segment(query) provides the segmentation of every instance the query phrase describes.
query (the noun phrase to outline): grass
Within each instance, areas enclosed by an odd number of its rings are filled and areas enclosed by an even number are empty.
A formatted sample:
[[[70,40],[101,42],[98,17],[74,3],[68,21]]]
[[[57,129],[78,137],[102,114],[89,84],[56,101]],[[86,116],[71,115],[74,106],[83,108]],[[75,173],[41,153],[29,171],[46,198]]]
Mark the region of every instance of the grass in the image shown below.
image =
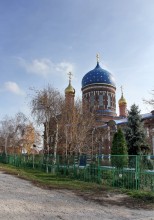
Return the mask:
[[[102,188],[103,187],[95,183],[89,183],[76,180],[71,179],[66,177],[61,177],[48,173],[48,174],[39,170],[34,169],[30,169],[26,168],[25,169],[19,168],[17,168],[11,165],[5,164],[0,164],[0,170],[4,171],[9,174],[15,175],[19,177],[24,179],[29,180],[38,185],[47,188],[65,189],[76,190],[97,190]]]
[[[128,191],[126,192],[127,194],[128,195],[134,198],[135,198],[145,201],[145,202],[154,203],[154,193],[152,192],[138,191],[134,190],[132,191]]]
[[[22,168],[18,168],[11,165],[5,164],[1,164],[0,162],[0,170],[6,173],[11,174],[30,181],[37,186],[46,189],[64,189],[71,190],[82,196],[86,199],[90,199],[95,200],[92,198],[105,196],[108,194],[112,195],[117,194],[124,194],[129,196],[129,199],[127,199],[127,203],[130,198],[134,199],[129,201],[129,202],[132,208],[133,207],[135,203],[140,203],[136,205],[138,205],[142,204],[143,209],[145,206],[149,204],[153,205],[154,203],[154,192],[139,191],[133,190],[127,190],[106,186],[99,184],[95,183],[85,182],[64,177],[57,176],[50,173],[46,173],[39,170],[34,169]],[[125,204],[125,202],[123,203],[121,204]]]

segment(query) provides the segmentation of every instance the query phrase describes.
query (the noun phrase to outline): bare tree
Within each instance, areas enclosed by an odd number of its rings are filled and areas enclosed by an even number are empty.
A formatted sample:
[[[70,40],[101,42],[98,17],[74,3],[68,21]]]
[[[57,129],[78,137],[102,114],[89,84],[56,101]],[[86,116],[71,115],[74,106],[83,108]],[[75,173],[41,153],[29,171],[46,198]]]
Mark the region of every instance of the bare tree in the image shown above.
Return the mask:
[[[39,125],[44,124],[45,130],[45,132],[44,137],[45,141],[44,145],[47,146],[47,151],[48,155],[49,155],[51,144],[51,136],[54,140],[54,144],[53,148],[54,156],[54,164],[56,163],[56,159],[58,143],[59,131],[59,118],[61,114],[62,108],[64,102],[64,98],[63,97],[58,90],[49,85],[45,88],[41,90],[34,90],[35,93],[33,98],[32,99],[31,103],[32,113],[34,116],[36,120]]]
[[[24,149],[27,154],[31,154],[32,151],[33,153],[34,148],[33,150],[33,146],[37,146],[40,145],[41,138],[40,136],[40,132],[36,130],[34,126],[33,127],[33,123],[30,122],[30,123],[25,126],[24,133],[22,141],[23,142],[22,144]]]
[[[152,98],[148,100],[144,100],[146,99],[142,100],[147,104],[151,106],[153,109],[154,107],[154,90],[152,90],[152,94],[151,92]]]
[[[13,116],[12,118],[7,116],[1,121],[0,125],[0,129],[1,139],[3,139],[4,143],[4,151],[7,156],[7,148],[9,147],[13,147],[15,153],[15,147],[21,145],[22,145],[23,138],[24,132],[25,127],[28,120],[24,114],[20,112],[16,114],[14,118]]]
[[[67,118],[66,122],[64,124],[65,128],[64,129],[65,132],[64,133],[66,142],[65,145],[65,153],[67,156],[68,152],[70,154],[76,153],[75,154],[91,153],[91,147],[90,149],[91,143],[91,131],[93,127],[95,122],[95,118],[93,114],[88,111],[83,110],[82,102],[81,100],[77,100],[72,110]]]
[[[7,115],[3,120],[2,122],[1,120],[1,129],[0,127],[1,133],[1,140],[3,140],[4,152],[6,156],[7,154],[7,148],[9,144],[10,140],[11,137],[14,129],[13,125],[13,121],[12,118],[8,118]]]

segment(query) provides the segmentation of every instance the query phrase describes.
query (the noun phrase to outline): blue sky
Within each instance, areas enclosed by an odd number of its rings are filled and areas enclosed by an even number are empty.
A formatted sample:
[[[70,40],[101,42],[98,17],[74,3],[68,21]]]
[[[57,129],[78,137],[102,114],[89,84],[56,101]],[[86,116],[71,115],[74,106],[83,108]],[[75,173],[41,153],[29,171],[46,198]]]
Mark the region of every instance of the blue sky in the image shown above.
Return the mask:
[[[50,0],[0,0],[0,119],[6,115],[13,115],[19,111],[21,111],[30,116],[29,104],[29,94],[31,94],[30,88],[33,87],[40,89],[44,87],[49,83],[62,92],[67,87],[68,81],[67,72],[72,71],[74,76],[72,82],[73,85],[76,90],[76,96],[81,96],[81,82],[82,78],[85,74],[96,66],[96,53],[100,53],[100,65],[114,74],[116,80],[117,94],[117,106],[121,94],[120,87],[122,84],[124,88],[124,95],[128,103],[128,110],[133,103],[138,104],[143,114],[152,110],[142,102],[143,98],[149,99],[151,97],[150,92],[154,87],[154,0]]]

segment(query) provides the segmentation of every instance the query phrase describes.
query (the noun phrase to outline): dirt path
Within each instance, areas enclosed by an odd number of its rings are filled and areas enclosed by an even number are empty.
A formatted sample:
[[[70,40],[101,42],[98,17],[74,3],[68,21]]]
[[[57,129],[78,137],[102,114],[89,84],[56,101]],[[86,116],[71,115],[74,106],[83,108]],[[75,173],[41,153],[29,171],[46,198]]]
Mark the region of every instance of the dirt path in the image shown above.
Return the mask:
[[[154,220],[154,211],[146,211],[142,209],[138,210],[132,210],[123,206],[109,205],[103,206],[93,202],[84,200],[83,198],[75,195],[74,193],[67,190],[45,190],[37,187],[33,185],[29,182],[15,177],[7,174],[0,173],[0,219],[5,220],[60,220],[83,220],[110,220],[108,219],[117,220],[139,220],[143,219],[148,220]]]

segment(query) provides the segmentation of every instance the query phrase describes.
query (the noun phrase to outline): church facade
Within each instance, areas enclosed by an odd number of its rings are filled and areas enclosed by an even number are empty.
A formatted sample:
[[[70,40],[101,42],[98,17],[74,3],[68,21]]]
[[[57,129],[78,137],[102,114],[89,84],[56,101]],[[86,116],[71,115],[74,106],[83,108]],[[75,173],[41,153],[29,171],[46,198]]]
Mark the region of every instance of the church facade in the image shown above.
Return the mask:
[[[106,70],[101,67],[99,61],[99,57],[97,54],[97,62],[95,68],[84,75],[82,81],[82,85],[81,89],[82,93],[82,104],[88,111],[93,112],[96,116],[95,126],[92,131],[92,135],[96,134],[98,129],[106,130],[107,132],[106,138],[102,138],[102,143],[99,149],[99,153],[109,154],[110,152],[112,138],[114,133],[118,126],[127,126],[127,102],[124,97],[122,87],[121,90],[121,97],[118,102],[119,108],[119,115],[117,115],[116,110],[116,85],[115,80],[112,74]],[[154,154],[154,111],[146,114],[141,115],[147,134],[151,148],[151,154]],[[69,79],[69,84],[65,91],[65,101],[70,108],[74,107],[75,90],[71,84],[71,73]]]

